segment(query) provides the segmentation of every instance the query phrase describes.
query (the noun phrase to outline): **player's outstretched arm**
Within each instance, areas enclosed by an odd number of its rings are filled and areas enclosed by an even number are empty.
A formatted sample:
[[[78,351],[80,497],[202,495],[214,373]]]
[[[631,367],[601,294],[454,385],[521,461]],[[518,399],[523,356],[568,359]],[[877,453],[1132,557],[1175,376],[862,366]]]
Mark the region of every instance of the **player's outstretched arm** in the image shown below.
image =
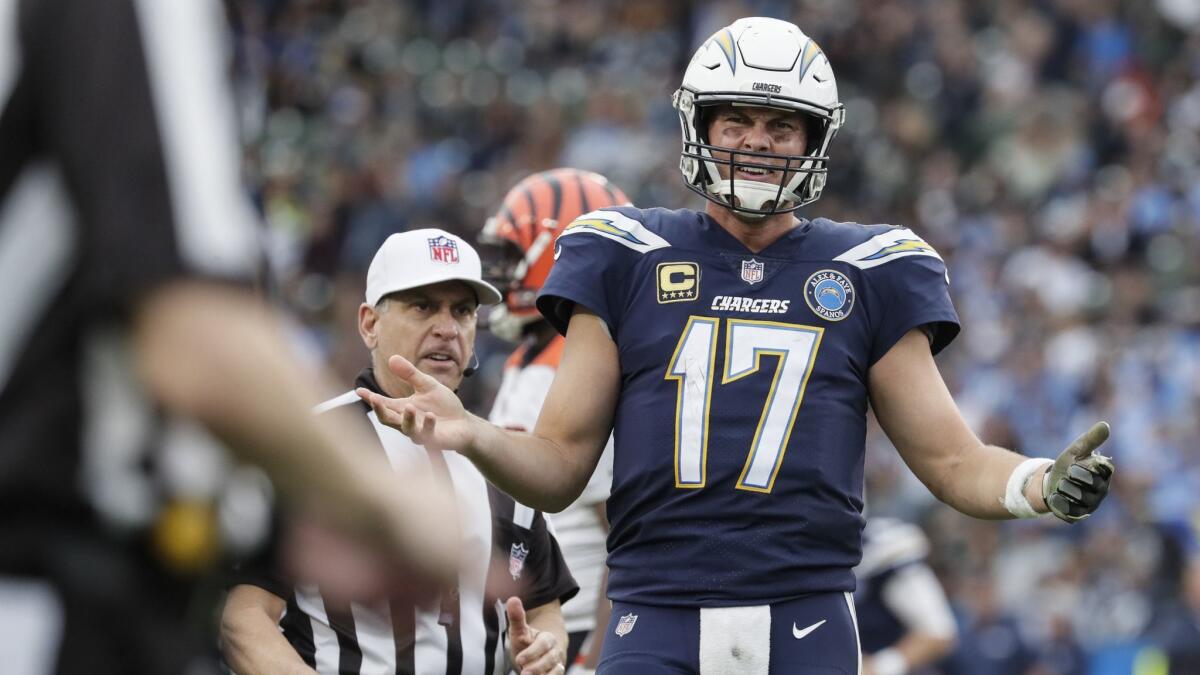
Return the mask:
[[[1101,422],[1082,435],[1054,460],[1031,459],[1005,449],[983,444],[966,425],[934,362],[926,335],[920,329],[911,331],[871,368],[869,382],[872,405],[880,424],[913,472],[941,501],[966,514],[981,518],[997,519],[1034,516],[1052,511],[1060,518],[1072,523],[1094,512],[1107,493],[1114,466],[1109,459],[1093,452],[1108,438],[1108,425]]]
[[[617,349],[601,319],[587,310],[577,309],[571,320],[562,359],[533,434],[502,429],[466,411],[455,393],[402,358],[393,355],[387,363],[392,372],[411,386],[414,394],[403,398],[391,398],[360,388],[356,393],[374,409],[380,421],[399,430],[424,447],[458,451],[470,459],[492,483],[522,503],[543,511],[558,512],[570,505],[582,493],[602,453],[612,428],[619,386],[620,370]]]

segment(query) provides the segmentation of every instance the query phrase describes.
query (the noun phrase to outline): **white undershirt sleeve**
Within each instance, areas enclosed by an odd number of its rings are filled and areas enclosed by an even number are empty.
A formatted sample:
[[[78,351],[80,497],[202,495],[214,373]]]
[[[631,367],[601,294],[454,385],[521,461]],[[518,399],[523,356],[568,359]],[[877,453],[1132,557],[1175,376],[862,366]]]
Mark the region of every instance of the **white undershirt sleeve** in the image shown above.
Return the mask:
[[[909,629],[944,638],[953,638],[957,633],[957,626],[944,591],[936,577],[926,564],[913,564],[897,570],[887,582],[882,593],[883,602],[902,622]]]

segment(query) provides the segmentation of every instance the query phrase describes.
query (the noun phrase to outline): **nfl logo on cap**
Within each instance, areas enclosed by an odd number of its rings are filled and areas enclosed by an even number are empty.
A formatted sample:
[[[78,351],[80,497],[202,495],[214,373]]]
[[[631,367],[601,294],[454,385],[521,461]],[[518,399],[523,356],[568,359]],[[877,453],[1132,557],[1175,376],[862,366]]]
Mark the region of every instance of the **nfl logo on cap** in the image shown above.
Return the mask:
[[[741,278],[748,283],[753,284],[763,281],[764,276],[765,264],[754,259],[742,261],[741,272]]]
[[[457,243],[448,237],[444,236],[428,239],[428,243],[430,254],[430,259],[434,262],[448,264],[457,264],[459,261],[459,253]]]

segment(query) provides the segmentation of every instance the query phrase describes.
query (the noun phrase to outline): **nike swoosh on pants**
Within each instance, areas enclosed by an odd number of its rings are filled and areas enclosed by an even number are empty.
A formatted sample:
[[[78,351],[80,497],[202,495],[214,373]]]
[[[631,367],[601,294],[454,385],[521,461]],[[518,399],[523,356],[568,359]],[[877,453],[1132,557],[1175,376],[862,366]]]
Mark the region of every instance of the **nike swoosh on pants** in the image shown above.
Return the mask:
[[[797,639],[802,639],[825,623],[826,623],[826,620],[822,620],[803,629],[798,628],[794,622],[793,625],[793,636]]]

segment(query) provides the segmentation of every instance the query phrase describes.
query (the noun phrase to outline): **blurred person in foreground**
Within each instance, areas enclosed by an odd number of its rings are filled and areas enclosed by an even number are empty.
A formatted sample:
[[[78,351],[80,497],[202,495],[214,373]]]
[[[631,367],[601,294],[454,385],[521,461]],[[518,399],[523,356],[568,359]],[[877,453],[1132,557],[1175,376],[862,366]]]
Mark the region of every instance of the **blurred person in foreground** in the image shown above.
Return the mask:
[[[221,637],[230,666],[240,675],[280,673],[411,673],[419,675],[450,673],[487,674],[508,672],[501,635],[507,618],[508,656],[522,675],[563,674],[567,639],[560,604],[579,591],[542,514],[518,503],[488,483],[470,461],[458,454],[416,444],[396,430],[378,423],[372,410],[351,390],[318,406],[321,416],[352,416],[373,427],[378,439],[372,454],[386,457],[405,476],[426,475],[425,480],[451,485],[459,503],[464,563],[455,582],[430,602],[413,607],[373,603],[344,603],[324,596],[319,588],[273,569],[246,565],[239,570],[223,612]],[[501,293],[482,279],[479,255],[463,240],[439,229],[422,229],[391,235],[375,254],[367,273],[366,296],[358,311],[358,333],[371,354],[371,365],[361,371],[354,384],[386,396],[406,396],[412,390],[385,367],[389,355],[400,354],[429,376],[454,391],[474,369],[477,307],[501,302]]]
[[[413,384],[415,395],[395,400],[359,389],[385,422],[421,441],[459,450],[519,501],[554,512],[576,500],[614,432],[614,479],[609,503],[609,596],[615,603],[598,673],[785,673],[803,667],[858,672],[860,656],[850,594],[861,553],[863,463],[868,403],[909,467],[938,498],[965,514],[981,518],[1032,518],[1051,511],[1070,523],[1090,516],[1107,493],[1113,464],[1093,451],[1108,437],[1108,425],[1099,422],[1054,459],[1033,459],[981,442],[963,420],[932,358],[959,333],[943,259],[909,228],[796,218],[794,211],[818,199],[825,183],[830,142],[844,120],[831,65],[818,46],[792,23],[749,17],[716,32],[695,54],[674,97],[683,133],[682,173],[688,186],[707,199],[705,212],[619,207],[598,210],[569,224],[556,243],[554,268],[538,299],[538,308],[567,339],[558,371],[533,433],[506,431],[466,412],[451,391],[398,357],[388,363],[394,374]]]
[[[480,243],[492,249],[496,263],[492,274],[504,289],[505,301],[490,314],[489,327],[497,336],[519,345],[507,360],[489,420],[504,429],[527,432],[533,429],[563,354],[564,339],[536,309],[535,299],[553,266],[554,244],[566,225],[593,209],[631,204],[625,194],[602,175],[571,168],[562,168],[526,176],[507,193],[497,214],[489,219],[480,235]],[[595,669],[604,635],[594,628],[608,624],[609,608],[605,595],[607,518],[605,508],[612,480],[611,437],[583,492],[570,506],[550,518],[570,569],[581,588],[580,594],[564,605],[563,611],[569,638],[567,665],[579,663],[575,672]],[[586,655],[578,660],[586,641]]]
[[[6,299],[0,303],[0,658],[5,673],[173,674],[213,672],[210,573],[226,555],[252,549],[271,529],[270,484],[249,469],[232,466],[222,446],[265,470],[289,505],[311,515],[306,531],[328,546],[345,550],[347,533],[377,549],[354,552],[367,568],[400,576],[399,584],[453,578],[457,545],[440,534],[456,527],[449,492],[424,483],[401,490],[382,458],[350,459],[370,437],[311,417],[316,390],[293,358],[280,321],[250,290],[258,260],[255,219],[239,183],[239,151],[225,75],[224,18],[219,2],[136,0],[4,2],[0,4],[0,269]],[[317,556],[291,559],[302,569]]]
[[[854,597],[863,655],[862,675],[902,675],[922,672],[950,652],[956,643],[957,629],[952,611],[942,586],[926,562],[930,546],[925,534],[914,525],[890,518],[869,518],[862,533],[863,559],[855,569],[857,584]]]

